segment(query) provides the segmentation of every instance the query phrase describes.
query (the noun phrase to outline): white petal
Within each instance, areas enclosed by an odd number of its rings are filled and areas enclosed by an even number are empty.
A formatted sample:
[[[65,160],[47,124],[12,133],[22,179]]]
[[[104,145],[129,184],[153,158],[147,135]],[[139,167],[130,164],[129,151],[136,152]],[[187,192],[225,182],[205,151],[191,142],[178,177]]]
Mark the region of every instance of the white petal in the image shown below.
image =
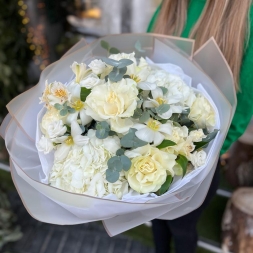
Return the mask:
[[[159,114],[160,117],[164,119],[168,119],[172,116],[172,112],[171,107],[168,111],[162,114]]]
[[[71,133],[72,137],[74,137],[82,134],[83,131],[82,130],[77,122],[78,121],[72,121],[71,124]]]
[[[74,112],[76,113],[72,113],[68,115],[66,119],[66,123],[69,125],[74,121],[76,121],[78,116],[78,112]]]
[[[88,115],[87,115],[85,110],[81,110],[80,113],[80,117],[82,124],[83,126],[84,124],[84,126],[88,124],[92,121],[92,117],[91,117]]]
[[[153,98],[156,99],[162,97],[163,97],[163,93],[161,88],[157,87],[157,88],[151,91],[152,95]]]
[[[172,131],[172,127],[171,124],[165,123],[167,124],[164,124],[160,125],[159,130],[160,132],[165,133],[171,135]]]
[[[143,107],[146,108],[144,107],[151,108],[158,106],[160,104],[158,102],[150,99],[149,101],[147,100],[143,102]]]
[[[138,83],[137,87],[143,90],[153,90],[158,86],[154,83],[146,82],[142,82]]]
[[[75,144],[79,146],[83,146],[87,144],[88,144],[89,140],[89,137],[80,135],[78,135],[74,137],[73,140]]]
[[[160,144],[161,144],[165,137],[164,135],[159,132],[155,132],[154,139],[154,145],[156,146]]]
[[[137,123],[133,125],[133,129],[134,128],[138,130],[145,128],[146,128],[146,125]]]
[[[54,155],[55,159],[55,161],[60,161],[64,160],[67,156],[71,148],[71,146],[64,144],[62,144],[58,146],[57,150],[56,150]]]
[[[110,119],[111,130],[116,132],[119,133],[124,133],[128,132],[131,127],[133,126],[133,121],[132,123],[131,119],[125,118],[127,119],[116,118],[118,119]]]
[[[144,128],[139,130],[135,132],[135,134],[139,139],[144,141],[149,142],[149,143],[154,141],[154,138],[155,132],[150,129],[151,128],[146,127]]]

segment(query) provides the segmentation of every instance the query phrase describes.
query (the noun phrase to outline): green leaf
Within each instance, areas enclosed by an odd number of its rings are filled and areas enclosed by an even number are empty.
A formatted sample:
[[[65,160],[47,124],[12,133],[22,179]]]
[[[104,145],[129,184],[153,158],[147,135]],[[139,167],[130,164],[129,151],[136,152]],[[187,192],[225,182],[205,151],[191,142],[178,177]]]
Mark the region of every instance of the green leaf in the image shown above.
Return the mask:
[[[159,149],[165,148],[169,146],[175,146],[176,144],[176,143],[170,140],[163,140],[161,144],[157,146],[155,146]]]
[[[105,76],[105,82],[108,82],[108,76],[109,75]]]
[[[101,57],[101,60],[106,63],[106,64],[111,66],[118,67],[119,63],[119,61],[109,58],[103,57]]]
[[[71,132],[71,127],[69,125],[65,124],[63,125],[66,126],[67,130],[67,132]]]
[[[213,140],[216,136],[218,132],[218,131],[216,128],[213,132],[208,134],[206,138],[202,139],[202,141],[207,142],[209,142]]]
[[[126,78],[130,79],[131,77],[128,75],[124,75],[123,78],[125,78],[126,80]]]
[[[96,130],[96,137],[99,139],[104,139],[108,137],[109,136],[109,132],[104,129],[99,129],[101,130]]]
[[[185,114],[181,114],[180,118],[179,118],[178,122],[180,125],[184,125],[188,127],[188,128],[192,126],[194,123],[187,117],[189,116]]]
[[[183,178],[185,175],[187,170],[188,160],[185,156],[179,154],[176,160],[176,161],[181,167],[183,171]]]
[[[120,62],[119,63],[117,67],[118,68],[123,68],[128,66],[134,63],[132,60],[128,59],[122,59],[118,61]]]
[[[141,42],[138,40],[135,44],[135,49],[140,52],[143,53],[146,51],[142,48]]]
[[[143,112],[140,108],[136,108],[138,109],[135,109],[134,114],[132,117],[132,118],[137,119],[141,117]]]
[[[159,86],[159,87],[162,91],[164,96],[165,94],[166,96],[166,94],[168,91],[169,90],[165,87]]]
[[[100,44],[102,48],[107,49],[105,50],[109,51],[110,47],[109,43],[103,40],[101,40]]]
[[[67,108],[69,113],[75,113],[75,109],[70,107]]]
[[[80,96],[80,98],[82,102],[85,102],[87,97],[91,92],[91,90],[84,87],[81,87]]]
[[[60,113],[61,116],[66,116],[68,114],[68,110],[65,108],[61,110]]]
[[[101,121],[103,122],[98,122],[96,125],[96,137],[99,139],[104,139],[108,137],[109,136],[110,128],[109,124],[105,121]]]
[[[170,175],[168,175],[165,182],[158,191],[157,194],[158,195],[160,196],[167,192],[173,180],[173,177]]]
[[[61,104],[57,103],[53,106],[58,110],[64,109],[63,108],[63,106]]]
[[[141,140],[137,137],[136,137],[135,133],[137,130],[138,129],[131,128],[129,131],[129,133],[122,137],[120,141],[122,147],[127,148],[136,148],[149,144],[146,142]]]
[[[156,109],[157,114],[162,114],[166,112],[170,109],[170,105],[168,104],[163,104],[158,107]]]
[[[168,119],[175,122],[178,122],[179,118],[180,115],[177,113],[173,113],[171,117]]]
[[[120,156],[124,154],[125,150],[123,149],[118,149],[116,153],[117,156]]]
[[[193,150],[197,151],[201,149],[206,148],[208,146],[209,142],[202,141],[200,142],[196,142],[194,143],[195,147],[195,149]]]
[[[109,49],[109,53],[112,54],[116,54],[120,53],[120,50],[116,49],[118,48],[113,47]]]
[[[118,68],[114,67],[112,71],[109,74],[109,78],[112,82],[116,82],[120,81],[123,77],[127,70],[127,67],[122,68]]]
[[[143,113],[139,119],[140,123],[143,123],[147,121],[150,117],[150,113],[147,111],[143,112]]]
[[[130,169],[131,165],[131,161],[127,156],[123,155],[121,155],[120,158],[121,162],[123,166],[123,170],[126,171],[128,171]]]
[[[120,175],[119,172],[110,170],[111,169],[107,169],[106,172],[106,180],[110,183],[114,183],[118,180]]]
[[[108,169],[109,169],[113,171],[121,172],[123,168],[122,161],[121,163],[120,157],[116,156],[112,157],[108,160],[107,165],[108,165]]]

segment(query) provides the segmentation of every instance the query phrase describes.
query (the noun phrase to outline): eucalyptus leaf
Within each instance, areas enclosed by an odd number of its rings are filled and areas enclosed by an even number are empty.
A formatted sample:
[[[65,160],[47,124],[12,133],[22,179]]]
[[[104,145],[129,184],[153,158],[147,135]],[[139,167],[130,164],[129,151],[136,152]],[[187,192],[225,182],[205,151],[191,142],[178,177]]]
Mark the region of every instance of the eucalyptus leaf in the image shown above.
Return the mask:
[[[168,91],[169,90],[165,87],[159,86],[159,87],[162,91],[164,96],[165,95],[166,95]]]
[[[164,104],[160,105],[160,106],[156,108],[156,112],[159,114],[161,114],[165,113],[170,109],[170,105],[168,104]]]
[[[121,80],[122,80],[123,77],[127,70],[127,67],[119,68],[114,67],[112,71],[109,74],[109,79],[113,82],[117,82]]]
[[[91,92],[91,90],[84,87],[81,87],[80,96],[80,98],[82,102],[85,102],[87,97]]]
[[[120,50],[114,47],[113,47],[109,49],[109,53],[112,54],[116,54],[120,53]]]
[[[116,155],[119,156],[123,155],[125,151],[124,149],[119,149],[116,151]]]
[[[122,59],[118,61],[120,62],[119,63],[117,67],[118,68],[123,68],[128,66],[134,63],[132,60],[128,59]]]
[[[72,114],[73,113],[75,113],[75,109],[70,107],[66,108],[68,109],[68,112]]]
[[[64,109],[63,108],[63,106],[61,104],[57,103],[53,106],[58,110]]]
[[[169,146],[175,146],[176,144],[176,143],[170,140],[163,140],[161,144],[157,146],[155,146],[159,149],[165,148]]]
[[[137,130],[138,129],[131,128],[128,133],[129,134],[127,134],[121,138],[120,142],[122,147],[127,148],[136,148],[149,144],[146,142],[141,140],[137,137],[136,137],[135,133]]]
[[[207,142],[209,142],[213,140],[216,136],[218,132],[218,131],[216,128],[213,132],[208,134],[206,138],[202,139],[202,141]]]
[[[147,121],[150,117],[150,113],[147,111],[143,112],[143,113],[139,119],[140,123],[143,123]]]
[[[113,171],[121,172],[123,168],[123,165],[120,159],[121,158],[117,156],[113,156],[115,157],[112,157],[108,160],[107,165],[108,165],[108,169],[112,170]]]
[[[101,40],[100,44],[102,48],[106,49],[107,51],[111,48],[110,47],[109,43],[103,40]]]
[[[168,175],[165,182],[157,192],[157,195],[161,196],[162,195],[167,192],[173,180],[173,177],[170,175]]]
[[[123,155],[121,155],[120,158],[121,162],[123,166],[123,170],[126,171],[128,171],[130,169],[131,165],[131,161],[127,156]]]
[[[146,51],[142,48],[141,42],[138,40],[135,44],[135,49],[140,52],[143,53]]]
[[[136,108],[138,109],[135,109],[134,114],[132,117],[132,118],[137,119],[141,117],[143,112],[140,108]]]
[[[180,115],[177,113],[173,113],[171,117],[168,119],[175,122],[178,122],[179,118]]]
[[[183,109],[182,114],[187,115],[189,115],[190,111],[190,108],[188,108],[184,110]]]
[[[109,136],[109,132],[104,129],[98,129],[100,130],[96,130],[96,137],[99,139],[104,139],[108,137]]]
[[[110,183],[114,183],[118,180],[120,175],[119,172],[110,170],[111,169],[107,169],[106,172],[106,180]]]
[[[68,112],[67,108],[65,108],[61,110],[60,113],[61,116],[65,116],[69,113]]]
[[[111,66],[118,67],[119,63],[118,61],[110,58],[102,57],[101,60],[107,64]]]
[[[188,160],[186,157],[180,154],[177,156],[176,162],[181,166],[181,167],[183,171],[183,178],[185,175],[187,170]]]
[[[118,134],[114,131],[109,131],[109,136],[113,136]]]

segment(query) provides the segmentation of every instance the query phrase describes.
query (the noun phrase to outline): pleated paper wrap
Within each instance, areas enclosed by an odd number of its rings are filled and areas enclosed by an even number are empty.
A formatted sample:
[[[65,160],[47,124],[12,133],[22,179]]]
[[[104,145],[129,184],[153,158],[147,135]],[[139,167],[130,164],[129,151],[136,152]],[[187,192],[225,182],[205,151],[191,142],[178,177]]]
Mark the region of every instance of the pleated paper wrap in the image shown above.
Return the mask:
[[[29,213],[36,219],[44,222],[63,225],[68,224],[77,224],[102,220],[105,228],[111,237],[155,218],[168,219],[174,219],[184,215],[199,207],[205,198],[215,170],[221,148],[229,127],[236,105],[236,98],[231,71],[215,41],[211,39],[193,55],[194,41],[175,37],[163,36],[152,34],[123,34],[106,36],[102,39],[108,42],[110,46],[118,48],[122,52],[129,53],[136,51],[135,44],[138,40],[146,52],[141,54],[156,63],[170,63],[180,66],[186,75],[192,77],[192,86],[197,87],[200,83],[216,105],[220,121],[219,133],[209,148],[207,162],[205,166],[195,170],[185,176],[180,182],[171,187],[166,194],[143,203],[143,201],[127,202],[119,200],[109,200],[85,195],[70,193],[50,186],[41,182],[44,175],[42,168],[47,166],[47,159],[43,156],[39,156],[35,143],[36,138],[37,116],[43,105],[39,103],[39,98],[43,93],[46,79],[49,83],[57,80],[63,83],[68,83],[74,76],[69,66],[75,61],[89,64],[91,60],[103,56],[107,56],[107,51],[100,46],[101,39],[87,45],[82,40],[58,61],[47,67],[42,73],[39,83],[34,87],[13,99],[7,106],[9,112],[1,126],[0,132],[5,141],[9,153],[12,177],[24,205]]]

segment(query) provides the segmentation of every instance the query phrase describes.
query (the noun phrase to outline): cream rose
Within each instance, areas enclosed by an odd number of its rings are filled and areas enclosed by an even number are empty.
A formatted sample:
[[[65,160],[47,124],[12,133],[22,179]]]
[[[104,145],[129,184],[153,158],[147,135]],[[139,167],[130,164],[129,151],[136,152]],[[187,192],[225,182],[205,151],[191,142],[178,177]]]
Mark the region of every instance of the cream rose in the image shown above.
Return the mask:
[[[129,79],[123,79],[119,82],[115,83],[109,83],[103,84],[93,88],[90,94],[86,99],[86,103],[87,107],[86,114],[90,116],[94,119],[100,121],[111,119],[123,118],[127,118],[132,116],[137,106],[138,96],[137,98],[138,93],[138,89],[136,88],[136,84],[133,80]]]
[[[106,65],[102,60],[94,59],[96,60],[94,60],[88,65],[91,69],[93,73],[97,75],[101,74],[105,71]]]
[[[215,112],[208,100],[203,96],[202,95],[198,95],[196,99],[192,105],[190,109],[189,118],[191,120],[195,123],[198,128],[203,128],[201,129],[207,128],[208,130],[212,130],[215,125]]]
[[[198,129],[198,130],[191,131],[189,135],[189,138],[192,139],[193,142],[198,142],[203,141],[201,140],[207,136],[204,134],[202,129]]]
[[[126,151],[125,155],[132,159],[132,165],[130,169],[126,174],[127,179],[131,188],[140,193],[144,193],[155,192],[160,189],[162,185],[166,180],[167,175],[170,174],[174,176],[173,168],[176,163],[175,160],[176,156],[172,154],[169,154],[149,145],[144,146],[131,151]]]
[[[197,168],[205,164],[207,156],[206,152],[202,150],[201,151],[197,152],[199,151],[195,151],[193,154],[189,155],[191,156],[189,157],[192,164],[195,168]]]

